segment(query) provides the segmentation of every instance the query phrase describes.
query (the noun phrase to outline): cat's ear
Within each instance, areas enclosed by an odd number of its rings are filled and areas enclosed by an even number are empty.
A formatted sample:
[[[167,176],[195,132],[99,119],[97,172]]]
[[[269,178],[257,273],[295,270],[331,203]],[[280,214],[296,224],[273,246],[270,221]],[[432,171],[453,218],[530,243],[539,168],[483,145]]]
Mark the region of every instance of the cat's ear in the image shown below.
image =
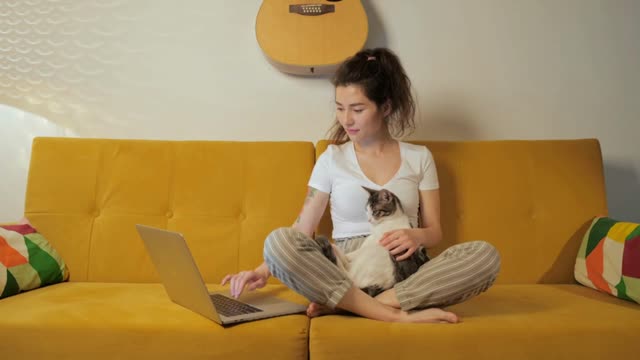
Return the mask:
[[[393,200],[393,194],[389,191],[385,189],[384,189],[380,191],[380,201],[385,202],[391,203]]]
[[[377,191],[364,186],[361,187],[366,190],[370,195],[373,195],[378,192]]]

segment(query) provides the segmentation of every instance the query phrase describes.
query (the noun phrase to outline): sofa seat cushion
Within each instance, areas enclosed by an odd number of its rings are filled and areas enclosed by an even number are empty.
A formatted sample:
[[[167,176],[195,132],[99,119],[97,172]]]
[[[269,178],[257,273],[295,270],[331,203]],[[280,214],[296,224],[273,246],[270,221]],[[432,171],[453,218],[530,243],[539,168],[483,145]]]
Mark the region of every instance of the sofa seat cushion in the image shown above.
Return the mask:
[[[574,359],[635,358],[640,351],[640,344],[637,340],[640,329],[640,305],[610,296],[579,285],[496,285],[485,293],[466,302],[447,308],[463,317],[460,324],[403,324],[379,322],[346,315],[321,317],[311,320],[309,345],[311,359],[317,360],[332,359],[376,358],[393,359],[414,359],[416,354],[423,354],[427,359]]]
[[[0,351],[4,358],[49,358],[82,359],[145,358],[164,359],[187,358],[192,359],[235,358],[258,359],[270,354],[283,359],[307,359],[309,319],[304,315],[292,315],[235,325],[225,328],[172,302],[160,284],[136,284],[71,282],[54,285],[0,300]],[[263,291],[303,304],[305,300],[281,285],[268,285]],[[212,286],[210,290],[220,290],[218,286]]]

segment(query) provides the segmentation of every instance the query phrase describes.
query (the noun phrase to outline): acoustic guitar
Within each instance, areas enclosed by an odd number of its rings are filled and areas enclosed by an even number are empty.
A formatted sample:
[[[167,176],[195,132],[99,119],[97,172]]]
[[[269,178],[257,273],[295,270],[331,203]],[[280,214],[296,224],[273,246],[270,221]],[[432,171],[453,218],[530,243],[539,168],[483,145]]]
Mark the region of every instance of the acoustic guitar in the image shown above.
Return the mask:
[[[266,57],[276,68],[283,72],[300,75],[320,75],[333,73],[341,62],[363,48],[368,35],[368,18],[360,0],[263,0],[256,19],[256,35],[258,43]]]

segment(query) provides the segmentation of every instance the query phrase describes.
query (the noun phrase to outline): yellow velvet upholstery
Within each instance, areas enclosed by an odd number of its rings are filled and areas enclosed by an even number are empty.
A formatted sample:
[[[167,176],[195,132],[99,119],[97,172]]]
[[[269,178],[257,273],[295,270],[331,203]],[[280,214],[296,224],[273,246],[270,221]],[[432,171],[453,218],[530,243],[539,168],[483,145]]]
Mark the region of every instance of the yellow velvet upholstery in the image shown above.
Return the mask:
[[[235,325],[225,328],[170,301],[160,284],[70,282],[51,286],[0,300],[0,347],[3,359],[227,359],[258,359],[265,353],[276,351],[277,356],[264,358],[303,359],[307,356],[307,343],[309,320],[305,315],[294,315]],[[292,293],[282,285],[268,285],[264,292],[298,302],[305,300]],[[211,286],[211,291],[220,290],[220,286]]]
[[[306,193],[306,184],[315,160],[313,144],[308,142],[257,142],[155,141],[57,138],[35,138],[33,145],[26,199],[26,217],[49,240],[69,266],[70,282],[0,300],[0,354],[15,354],[17,358],[34,358],[38,355],[69,359],[104,358],[227,358],[232,357],[254,359],[266,352],[278,354],[277,358],[307,358],[308,317],[295,315],[235,326],[228,330],[171,302],[160,285],[139,283],[159,283],[159,278],[133,225],[140,223],[179,231],[184,234],[206,283],[218,284],[225,274],[253,267],[261,262],[263,241],[269,232],[278,227],[291,225],[297,216]],[[304,300],[280,284],[277,295]]]
[[[159,280],[133,225],[140,223],[179,231],[184,234],[206,281],[215,284],[227,273],[255,266],[262,260],[262,243],[267,234],[276,227],[289,226],[295,221],[306,193],[306,183],[314,163],[314,149],[312,143],[192,142],[37,138],[34,142],[27,190],[26,215],[36,228],[46,236],[68,264],[72,281],[127,282],[155,282]]]
[[[578,285],[573,276],[574,263],[582,238],[593,216],[607,213],[604,179],[599,142],[594,139],[575,140],[456,142],[427,141],[414,143],[427,145],[434,157],[440,181],[441,211],[444,241],[429,253],[435,255],[451,245],[472,240],[485,240],[496,246],[501,253],[502,267],[496,285],[480,296],[447,309],[462,317],[463,323],[455,325],[426,324],[394,324],[370,321],[350,316],[335,315],[312,319],[309,346],[311,359],[414,359],[418,353],[433,359],[573,359],[633,358],[640,352],[640,345],[635,339],[640,331],[640,306]],[[329,214],[325,214],[317,232],[330,235],[331,223]],[[320,155],[329,144],[322,140],[316,146],[316,156]]]
[[[441,213],[444,241],[429,253],[435,255],[453,244],[474,240],[485,240],[497,247],[502,256],[502,269],[498,284],[573,283],[573,266],[582,237],[594,215],[607,213],[602,163],[599,143],[594,139],[577,140],[518,141],[454,142],[412,142],[428,146],[434,157],[440,183]],[[330,214],[326,214],[318,232],[330,233]],[[318,156],[327,148],[327,141],[320,141],[315,148]]]
[[[640,305],[624,301],[579,285],[558,284],[554,285],[541,284],[505,285],[496,285],[485,293],[466,302],[447,308],[462,317],[462,323],[453,325],[435,324],[404,324],[377,322],[350,316],[329,316],[312,319],[309,346],[312,360],[347,359],[415,359],[416,354],[422,354],[425,359],[477,360],[512,359],[636,359],[640,347],[636,341],[640,328]]]
[[[633,358],[640,350],[636,337],[640,330],[640,306],[576,284],[572,274],[581,236],[593,216],[607,213],[601,154],[598,140],[450,142],[424,142],[434,154],[440,180],[445,241],[430,254],[436,254],[454,243],[480,239],[493,243],[501,253],[503,266],[496,285],[480,296],[450,308],[464,319],[457,325],[424,324],[416,325],[383,323],[345,315],[331,315],[310,320],[304,315],[286,316],[224,328],[169,301],[133,225],[138,222],[183,232],[206,281],[214,291],[224,274],[255,266],[261,261],[263,239],[273,228],[291,225],[300,210],[315,157],[326,149],[326,142],[274,142],[161,141],[37,138],[34,142],[26,196],[26,216],[55,247],[69,266],[72,280],[0,300],[0,353],[7,358],[105,359],[109,358],[260,359],[377,359],[425,357],[447,359],[541,359],[598,359],[608,356]],[[263,291],[304,304],[306,300],[273,280]],[[329,235],[331,222],[325,217],[318,231]]]

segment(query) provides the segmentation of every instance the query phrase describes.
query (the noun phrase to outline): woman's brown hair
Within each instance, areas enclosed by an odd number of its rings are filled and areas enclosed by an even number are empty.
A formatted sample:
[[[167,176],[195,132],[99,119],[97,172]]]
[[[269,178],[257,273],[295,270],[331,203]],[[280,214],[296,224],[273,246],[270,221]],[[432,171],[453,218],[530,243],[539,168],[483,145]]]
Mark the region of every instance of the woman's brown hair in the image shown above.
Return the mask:
[[[412,132],[415,128],[414,118],[415,112],[415,102],[411,90],[411,83],[398,57],[391,50],[384,48],[362,50],[344,61],[339,67],[334,75],[332,82],[335,87],[353,85],[360,86],[367,98],[375,103],[377,107],[381,108],[388,102],[390,109],[390,114],[384,119],[392,136],[399,137]],[[348,137],[344,129],[336,119],[329,132],[329,138],[333,144],[340,144],[348,141]]]

